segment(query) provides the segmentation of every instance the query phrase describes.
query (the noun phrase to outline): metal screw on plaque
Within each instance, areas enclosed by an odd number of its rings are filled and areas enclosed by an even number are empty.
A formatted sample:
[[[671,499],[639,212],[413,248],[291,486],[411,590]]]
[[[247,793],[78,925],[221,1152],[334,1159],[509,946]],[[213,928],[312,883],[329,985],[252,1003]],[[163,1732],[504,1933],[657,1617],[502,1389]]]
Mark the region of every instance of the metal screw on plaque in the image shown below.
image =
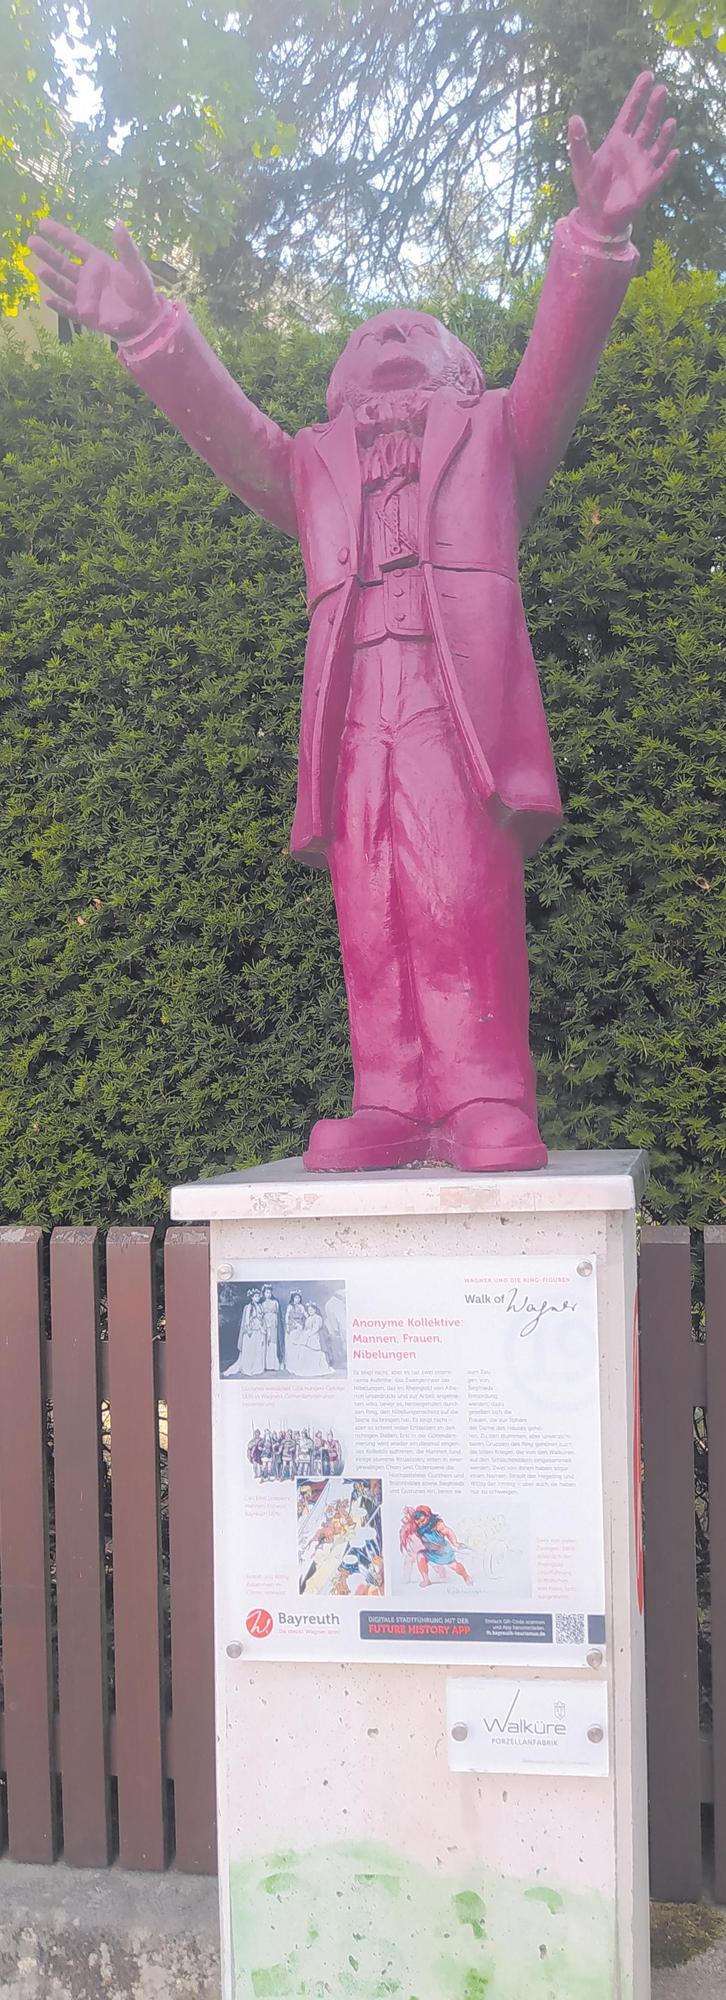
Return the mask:
[[[217,1267],[217,1277],[220,1279],[227,1279],[232,1277],[232,1268],[231,1264],[224,1264]]]
[[[588,1666],[593,1668],[597,1668],[601,1666],[603,1661],[603,1653],[598,1649],[587,1654],[586,1658]]]
[[[243,1652],[243,1648],[240,1642],[235,1642],[227,1645],[226,1650],[227,1656],[231,1659],[237,1659],[241,1657]]]
[[[596,1744],[602,1742],[604,1738],[604,1729],[600,1726],[593,1726],[587,1730],[587,1736],[589,1741]]]
[[[458,1723],[452,1726],[451,1733],[452,1738],[457,1742],[464,1742],[468,1737],[468,1725],[465,1723]]]

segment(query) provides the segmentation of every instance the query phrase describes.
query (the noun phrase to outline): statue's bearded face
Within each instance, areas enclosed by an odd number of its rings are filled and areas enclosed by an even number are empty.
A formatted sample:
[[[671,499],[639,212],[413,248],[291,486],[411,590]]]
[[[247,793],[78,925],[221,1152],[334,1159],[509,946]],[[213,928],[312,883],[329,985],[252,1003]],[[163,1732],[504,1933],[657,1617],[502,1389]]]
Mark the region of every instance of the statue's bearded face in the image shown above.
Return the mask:
[[[370,319],[351,335],[333,371],[327,396],[329,415],[336,416],[343,405],[348,403],[358,412],[369,408],[372,415],[378,402],[385,406],[400,400],[403,407],[448,384],[461,393],[479,395],[484,387],[481,372],[469,350],[432,315],[404,310],[383,312]]]

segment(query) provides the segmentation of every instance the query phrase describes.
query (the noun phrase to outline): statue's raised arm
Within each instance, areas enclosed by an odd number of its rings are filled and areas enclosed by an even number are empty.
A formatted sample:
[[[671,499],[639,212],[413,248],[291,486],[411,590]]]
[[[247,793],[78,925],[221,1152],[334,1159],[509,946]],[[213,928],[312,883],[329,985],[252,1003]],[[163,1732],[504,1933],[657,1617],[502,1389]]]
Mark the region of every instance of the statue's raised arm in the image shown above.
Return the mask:
[[[632,220],[670,176],[680,156],[672,144],[676,131],[676,119],[660,120],[667,94],[648,71],[639,74],[601,147],[592,154],[583,118],[574,115],[569,126],[570,162],[579,206],[556,225],[554,242],[530,340],[508,397],[523,520],[531,513],[563,453],[586,398],[611,325],[639,261],[631,236]]]
[[[245,503],[293,536],[298,530],[292,486],[292,438],[254,406],[217,357],[184,307],[157,293],[152,276],[128,230],[118,222],[113,231],[117,257],[97,247],[65,225],[48,218],[39,223],[39,234],[30,239],[50,307],[63,316],[118,341],[120,358],[197,453]]]

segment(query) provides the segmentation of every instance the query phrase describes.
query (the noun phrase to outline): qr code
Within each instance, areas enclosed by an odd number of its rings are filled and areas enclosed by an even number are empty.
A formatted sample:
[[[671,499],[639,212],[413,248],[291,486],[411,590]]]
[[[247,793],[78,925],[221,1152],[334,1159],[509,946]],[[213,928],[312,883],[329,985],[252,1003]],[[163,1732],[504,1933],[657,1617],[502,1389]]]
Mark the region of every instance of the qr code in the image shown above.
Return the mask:
[[[556,1642],[560,1644],[583,1644],[585,1639],[585,1615],[580,1613],[555,1613],[555,1630]]]

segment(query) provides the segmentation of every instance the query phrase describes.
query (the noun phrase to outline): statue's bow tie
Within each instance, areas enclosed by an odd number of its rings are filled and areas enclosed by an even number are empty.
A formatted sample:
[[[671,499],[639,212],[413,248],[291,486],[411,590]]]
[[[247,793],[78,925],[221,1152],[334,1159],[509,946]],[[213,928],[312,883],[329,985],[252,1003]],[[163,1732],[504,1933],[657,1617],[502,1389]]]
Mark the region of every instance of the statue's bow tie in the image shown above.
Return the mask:
[[[380,433],[368,442],[359,431],[358,444],[362,483],[365,489],[386,484],[389,479],[396,477],[402,481],[418,478],[420,462],[420,440],[409,431],[400,429]]]

